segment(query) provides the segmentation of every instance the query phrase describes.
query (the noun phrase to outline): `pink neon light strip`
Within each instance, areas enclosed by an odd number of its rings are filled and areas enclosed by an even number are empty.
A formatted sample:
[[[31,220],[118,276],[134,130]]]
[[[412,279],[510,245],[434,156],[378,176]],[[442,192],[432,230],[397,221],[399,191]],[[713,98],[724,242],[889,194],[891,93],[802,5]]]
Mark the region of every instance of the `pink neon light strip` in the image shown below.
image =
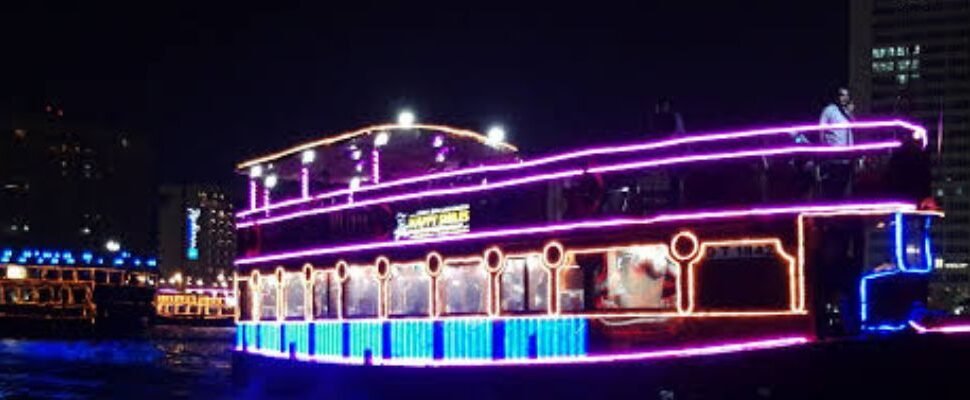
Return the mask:
[[[380,183],[380,154],[379,150],[375,149],[372,152],[372,181],[375,185]]]
[[[249,190],[250,210],[255,210],[257,207],[257,184],[255,179],[250,178],[249,183]]]
[[[237,230],[257,225],[264,225],[293,219],[379,204],[430,197],[445,196],[492,190],[513,186],[581,175],[585,172],[579,168],[565,171],[535,175],[498,182],[454,188],[436,189],[420,192],[395,195],[356,202],[352,204],[345,204],[308,210],[303,210],[277,216],[237,223]],[[900,146],[900,142],[880,142],[862,145],[840,147],[824,146],[799,146],[760,150],[753,150],[677,157],[600,167],[590,169],[589,173],[614,172],[624,170],[647,168],[693,162],[733,159],[762,156],[770,156],[784,154],[821,153],[841,153],[894,148]]]
[[[579,169],[514,179],[485,185],[474,185],[455,188],[437,189],[421,192],[397,195],[374,199],[366,200],[340,205],[300,211],[287,214],[250,221],[237,223],[237,228],[246,228],[255,225],[263,225],[314,215],[323,214],[391,202],[409,200],[427,197],[434,197],[448,195],[453,195],[480,191],[486,189],[490,190],[549,180],[581,175],[583,171]]]
[[[775,207],[664,214],[647,218],[626,218],[586,221],[549,225],[513,228],[476,232],[459,235],[401,241],[371,242],[330,247],[323,247],[277,253],[260,256],[239,258],[235,261],[235,265],[246,265],[298,258],[377,249],[407,247],[429,244],[437,244],[489,238],[499,238],[518,235],[567,232],[576,230],[595,229],[636,225],[648,225],[667,222],[759,216],[838,211],[867,211],[871,210],[906,211],[917,209],[912,203],[890,202],[798,205]]]
[[[301,196],[304,200],[309,197],[309,171],[308,167],[303,167],[301,170]]]
[[[970,333],[970,324],[966,324],[944,325],[936,327],[926,327],[913,321],[909,321],[909,325],[914,328],[917,332],[922,334],[927,333],[943,333],[947,334],[956,333]]]
[[[911,130],[914,134],[926,137],[925,128],[900,120],[885,120],[826,125],[799,125],[786,127],[768,128],[733,132],[695,135],[681,138],[634,144],[591,148],[545,157],[523,162],[474,167],[407,178],[359,188],[358,193],[437,179],[484,172],[505,171],[532,167],[567,160],[589,156],[660,149],[678,145],[764,136],[846,128],[855,129],[864,129],[898,127]],[[330,198],[348,194],[347,188],[314,196],[312,199],[295,199],[273,204],[273,208],[298,204],[309,201]],[[237,217],[243,217],[263,210],[257,209],[237,213]]]
[[[602,173],[654,167],[664,165],[719,160],[723,160],[762,156],[769,156],[804,153],[820,154],[852,152],[895,148],[900,146],[900,142],[880,142],[861,145],[841,147],[825,146],[809,146],[787,147],[764,150],[737,151],[732,153],[706,154],[675,157],[666,159],[641,161],[593,168],[588,169],[589,173]]]
[[[675,348],[643,352],[569,357],[554,357],[531,359],[508,359],[500,360],[478,359],[454,359],[440,360],[418,359],[371,359],[374,365],[410,367],[435,367],[518,366],[603,363],[614,362],[629,362],[716,355],[747,351],[763,350],[801,345],[809,343],[810,339],[804,336],[783,336],[773,338],[735,342],[728,342],[697,346]],[[356,365],[364,365],[363,359],[329,356],[310,356],[297,354],[296,359],[302,361]],[[247,352],[278,358],[289,358],[289,354],[277,351],[258,349],[252,349]]]

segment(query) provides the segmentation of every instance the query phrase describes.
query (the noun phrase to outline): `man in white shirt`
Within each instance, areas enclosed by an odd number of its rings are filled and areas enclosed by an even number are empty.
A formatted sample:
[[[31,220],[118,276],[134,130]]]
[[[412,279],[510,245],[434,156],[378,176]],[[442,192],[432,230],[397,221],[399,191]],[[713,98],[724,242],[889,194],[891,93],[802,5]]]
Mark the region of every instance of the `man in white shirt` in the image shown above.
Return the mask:
[[[849,108],[851,101],[848,89],[840,87],[837,91],[836,101],[830,104],[823,109],[820,119],[820,125],[842,124],[851,122],[852,118]],[[835,146],[847,146],[853,144],[852,132],[846,128],[840,128],[827,130],[822,132],[822,143]]]
[[[851,192],[851,182],[853,178],[853,164],[847,159],[832,159],[823,161],[820,166],[820,195],[825,198],[838,199],[843,198]],[[851,122],[853,118],[850,109],[851,100],[848,89],[841,87],[836,92],[835,101],[824,108],[820,118],[820,125],[844,124]],[[851,130],[847,128],[834,128],[821,131],[820,143],[832,146],[850,146],[854,144],[854,140]]]

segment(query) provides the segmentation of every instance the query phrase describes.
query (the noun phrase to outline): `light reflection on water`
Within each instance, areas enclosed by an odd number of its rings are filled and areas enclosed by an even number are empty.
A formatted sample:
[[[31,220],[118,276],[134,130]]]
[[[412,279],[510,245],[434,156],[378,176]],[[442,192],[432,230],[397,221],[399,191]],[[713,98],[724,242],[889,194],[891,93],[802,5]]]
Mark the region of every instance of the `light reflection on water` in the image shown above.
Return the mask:
[[[232,328],[159,327],[154,329],[148,337],[140,339],[94,340],[0,339],[0,398],[39,398],[62,399],[117,398],[135,399],[172,398],[201,398],[212,399],[233,398],[231,379],[231,346]]]

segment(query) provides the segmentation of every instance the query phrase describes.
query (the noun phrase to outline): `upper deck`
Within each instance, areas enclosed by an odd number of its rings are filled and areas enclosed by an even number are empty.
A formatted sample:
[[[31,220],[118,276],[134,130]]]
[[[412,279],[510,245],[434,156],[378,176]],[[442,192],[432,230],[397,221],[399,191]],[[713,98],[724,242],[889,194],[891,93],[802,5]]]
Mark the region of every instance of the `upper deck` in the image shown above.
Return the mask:
[[[244,254],[249,256],[289,247],[294,241],[309,244],[358,241],[369,238],[393,236],[397,217],[423,209],[469,203],[468,198],[514,197],[515,211],[506,206],[498,216],[495,206],[471,224],[472,228],[586,218],[603,214],[647,215],[671,208],[683,209],[740,206],[818,197],[819,193],[797,187],[789,173],[800,174],[827,162],[858,165],[853,192],[845,200],[900,198],[886,188],[886,178],[892,167],[891,156],[907,143],[926,146],[926,129],[900,120],[854,122],[840,125],[798,125],[695,135],[612,146],[597,146],[525,160],[517,158],[514,147],[503,143],[490,143],[482,134],[429,124],[410,127],[387,125],[369,128],[313,142],[240,164],[239,171],[249,176],[250,206],[236,215]],[[647,205],[629,206],[630,197],[650,197],[645,187],[657,186],[657,175],[662,175],[659,191],[682,192]],[[854,139],[850,145],[829,146],[818,139],[822,133],[838,129],[850,130]],[[297,240],[292,230],[306,221],[316,221],[313,235],[299,229]],[[364,229],[348,229],[346,220],[336,223],[334,219],[360,219]],[[686,194],[676,183],[694,180]],[[258,240],[252,237],[254,228],[260,231]]]

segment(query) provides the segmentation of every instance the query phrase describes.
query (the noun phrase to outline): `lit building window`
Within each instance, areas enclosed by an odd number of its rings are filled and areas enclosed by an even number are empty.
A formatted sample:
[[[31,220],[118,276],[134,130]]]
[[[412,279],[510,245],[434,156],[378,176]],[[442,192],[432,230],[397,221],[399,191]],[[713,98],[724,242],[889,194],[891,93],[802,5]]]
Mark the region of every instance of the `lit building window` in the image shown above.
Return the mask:
[[[874,72],[878,73],[893,72],[894,70],[894,63],[891,61],[886,61],[884,62],[873,62],[872,67]]]

